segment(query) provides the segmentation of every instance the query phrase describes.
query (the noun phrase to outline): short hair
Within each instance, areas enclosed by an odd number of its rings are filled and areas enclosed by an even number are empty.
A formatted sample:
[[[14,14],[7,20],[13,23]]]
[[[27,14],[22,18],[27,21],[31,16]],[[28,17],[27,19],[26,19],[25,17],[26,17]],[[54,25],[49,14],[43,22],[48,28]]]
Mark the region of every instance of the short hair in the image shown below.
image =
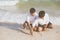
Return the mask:
[[[44,17],[45,15],[45,11],[40,11],[39,13],[39,17]]]
[[[35,8],[31,8],[30,11],[30,13],[34,13],[36,11]]]

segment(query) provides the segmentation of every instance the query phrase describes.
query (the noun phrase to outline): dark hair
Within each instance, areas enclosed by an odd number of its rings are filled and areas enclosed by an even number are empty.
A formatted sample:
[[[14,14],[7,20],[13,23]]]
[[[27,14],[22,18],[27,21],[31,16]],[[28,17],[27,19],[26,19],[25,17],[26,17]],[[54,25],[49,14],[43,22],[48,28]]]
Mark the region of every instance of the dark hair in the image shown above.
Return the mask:
[[[45,11],[40,11],[39,13],[39,17],[44,17],[45,15]]]
[[[33,8],[31,8],[30,11],[30,13],[34,13],[36,10]]]

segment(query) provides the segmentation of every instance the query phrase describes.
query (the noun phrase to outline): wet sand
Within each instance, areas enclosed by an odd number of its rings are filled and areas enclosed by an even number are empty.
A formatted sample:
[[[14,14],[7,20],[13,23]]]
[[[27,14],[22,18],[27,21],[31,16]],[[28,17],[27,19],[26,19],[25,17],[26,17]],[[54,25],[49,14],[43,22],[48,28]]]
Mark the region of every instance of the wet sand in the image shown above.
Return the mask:
[[[55,25],[53,29],[49,29],[45,32],[35,32],[34,31],[33,36],[29,35],[29,30],[27,29],[24,33],[24,30],[22,28],[22,24],[12,23],[0,23],[0,40],[60,40],[60,33],[59,29],[60,31],[60,26]]]

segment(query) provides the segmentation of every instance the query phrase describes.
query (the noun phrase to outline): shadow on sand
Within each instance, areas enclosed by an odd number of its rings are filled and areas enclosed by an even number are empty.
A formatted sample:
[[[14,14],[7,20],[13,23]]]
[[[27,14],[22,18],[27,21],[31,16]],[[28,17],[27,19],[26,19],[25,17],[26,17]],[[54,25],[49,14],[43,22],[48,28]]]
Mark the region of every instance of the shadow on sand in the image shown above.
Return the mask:
[[[0,27],[4,27],[10,29],[21,32],[25,34],[28,34],[29,36],[29,34],[23,31],[23,24],[13,23],[8,23],[0,22]]]

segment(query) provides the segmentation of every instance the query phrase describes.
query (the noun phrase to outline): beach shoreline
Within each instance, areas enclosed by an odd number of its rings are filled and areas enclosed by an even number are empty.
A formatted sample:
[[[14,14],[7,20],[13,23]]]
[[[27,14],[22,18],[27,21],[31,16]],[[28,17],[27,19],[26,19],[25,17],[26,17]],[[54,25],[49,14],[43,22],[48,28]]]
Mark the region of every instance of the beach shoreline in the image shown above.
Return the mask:
[[[28,29],[24,32],[24,30],[22,29],[23,26],[22,25],[24,22],[26,18],[26,14],[25,13],[26,13],[23,9],[20,9],[19,11],[15,7],[12,7],[10,8],[10,7],[6,7],[6,9],[5,9],[5,7],[4,8],[2,7],[2,10],[0,9],[0,40],[60,40],[60,19],[59,19],[60,18],[60,15],[59,14],[60,14],[60,10],[56,8],[56,9],[54,7],[48,7],[48,8],[46,7],[45,9],[44,7],[39,8],[35,7],[37,11],[37,12],[41,10],[45,10],[50,16],[53,19],[51,21],[53,21],[54,25],[53,29],[48,29],[48,31],[47,32],[41,32],[40,34],[39,32],[34,32],[34,35],[32,36],[31,35],[28,35],[29,31]],[[6,11],[6,10],[8,10]],[[20,10],[22,10],[20,11]],[[0,7],[1,8],[1,7]],[[56,10],[57,9],[57,10]],[[28,11],[28,10],[27,11]],[[26,33],[25,33],[26,32]]]

